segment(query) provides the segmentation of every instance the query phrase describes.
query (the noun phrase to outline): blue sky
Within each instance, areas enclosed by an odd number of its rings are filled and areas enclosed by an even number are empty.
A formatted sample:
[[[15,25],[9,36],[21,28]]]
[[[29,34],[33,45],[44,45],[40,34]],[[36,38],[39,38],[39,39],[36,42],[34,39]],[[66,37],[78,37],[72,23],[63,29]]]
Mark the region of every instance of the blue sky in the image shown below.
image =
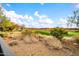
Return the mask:
[[[39,27],[37,28],[44,27],[55,27],[60,26],[61,27],[65,26],[66,28],[66,24],[64,23],[67,23],[66,18],[67,17],[71,15],[72,15],[73,11],[79,8],[79,4],[75,4],[61,3],[43,3],[45,4],[37,3],[5,3],[7,4],[2,4],[2,6],[5,10],[5,14],[10,18],[11,18],[11,21],[13,21],[19,24],[24,25],[27,27],[37,27],[35,28]],[[16,21],[13,20],[14,18],[15,20]]]

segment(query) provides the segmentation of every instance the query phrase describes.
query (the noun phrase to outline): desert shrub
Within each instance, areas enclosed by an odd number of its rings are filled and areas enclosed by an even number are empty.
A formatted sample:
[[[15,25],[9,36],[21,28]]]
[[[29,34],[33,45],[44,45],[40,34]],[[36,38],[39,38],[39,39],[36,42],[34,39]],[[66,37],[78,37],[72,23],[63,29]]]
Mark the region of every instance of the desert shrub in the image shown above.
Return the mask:
[[[2,37],[6,37],[7,35],[7,33],[0,33],[1,38]]]
[[[50,31],[50,33],[51,35],[56,37],[57,38],[61,40],[64,36],[68,34],[69,33],[65,30],[67,29],[59,28],[54,28],[54,29]]]
[[[4,35],[2,34],[0,34],[1,37],[4,37]]]
[[[48,31],[38,30],[40,31],[35,31],[35,33],[38,33],[44,35],[50,35],[50,32]]]

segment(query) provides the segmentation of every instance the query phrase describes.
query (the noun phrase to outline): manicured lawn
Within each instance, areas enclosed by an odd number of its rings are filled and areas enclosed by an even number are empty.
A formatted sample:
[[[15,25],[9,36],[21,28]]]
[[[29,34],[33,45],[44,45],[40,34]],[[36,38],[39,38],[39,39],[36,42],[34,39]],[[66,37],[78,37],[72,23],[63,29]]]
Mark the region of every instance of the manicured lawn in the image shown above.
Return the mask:
[[[42,30],[38,30],[36,31],[35,32],[35,33],[39,33],[45,35],[50,35],[50,33],[51,32]]]
[[[79,32],[68,32],[68,36],[72,36],[79,35]]]
[[[39,30],[37,30],[33,32],[38,33],[45,35],[51,35],[49,31]],[[72,31],[68,32],[68,35],[66,36],[74,36],[79,35],[79,32],[70,32]]]

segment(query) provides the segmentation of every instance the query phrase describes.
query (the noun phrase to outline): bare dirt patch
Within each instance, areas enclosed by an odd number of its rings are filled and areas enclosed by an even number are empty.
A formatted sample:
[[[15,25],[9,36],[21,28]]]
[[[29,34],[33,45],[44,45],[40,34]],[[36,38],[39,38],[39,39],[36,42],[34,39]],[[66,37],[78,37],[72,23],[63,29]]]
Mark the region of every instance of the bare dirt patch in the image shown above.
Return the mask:
[[[12,50],[16,55],[21,56],[66,56],[73,55],[72,51],[68,50],[69,49],[64,49],[63,46],[63,44],[57,39],[51,36],[47,36],[39,35],[35,34],[34,36],[34,34],[30,35],[23,36],[22,38],[21,34],[19,38],[19,36],[20,32],[17,37],[17,35],[11,38],[6,38],[5,40],[7,44],[12,44],[14,45],[9,45]],[[15,38],[17,39],[12,39]],[[15,43],[17,44],[14,44]]]

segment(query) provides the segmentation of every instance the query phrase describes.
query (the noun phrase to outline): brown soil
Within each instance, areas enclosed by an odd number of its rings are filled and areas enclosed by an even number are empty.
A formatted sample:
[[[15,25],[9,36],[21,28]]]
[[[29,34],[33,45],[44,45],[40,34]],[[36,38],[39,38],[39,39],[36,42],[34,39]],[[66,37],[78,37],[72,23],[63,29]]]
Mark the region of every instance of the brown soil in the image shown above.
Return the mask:
[[[5,42],[8,44],[9,44],[10,47],[14,53],[18,56],[67,56],[71,55],[69,56],[74,55],[79,55],[79,53],[77,52],[79,49],[77,48],[74,47],[76,46],[69,46],[72,44],[68,45],[67,44],[67,43],[64,44],[62,43],[57,39],[53,37],[49,36],[45,36],[41,35],[43,36],[39,35],[33,35],[35,34],[31,35],[22,36],[21,33],[16,33],[19,35],[14,35],[14,37],[5,38]],[[13,39],[14,38],[16,39]]]

